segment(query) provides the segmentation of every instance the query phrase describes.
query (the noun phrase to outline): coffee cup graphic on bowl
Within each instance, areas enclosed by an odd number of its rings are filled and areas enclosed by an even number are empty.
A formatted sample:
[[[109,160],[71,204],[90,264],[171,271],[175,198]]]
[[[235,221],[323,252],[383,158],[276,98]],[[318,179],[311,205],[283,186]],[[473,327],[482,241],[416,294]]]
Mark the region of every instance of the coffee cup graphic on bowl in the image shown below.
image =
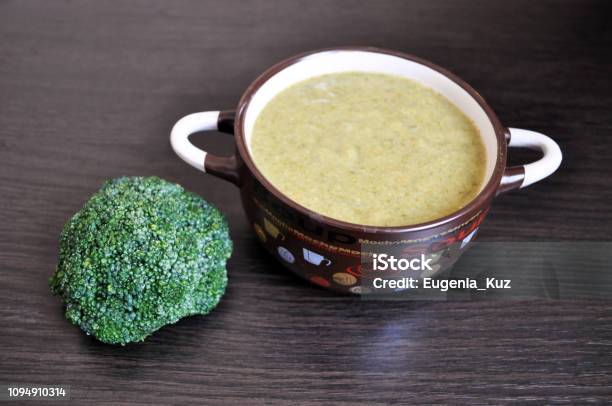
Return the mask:
[[[182,160],[199,170],[226,180],[238,186],[246,216],[251,224],[259,224],[275,240],[259,238],[262,245],[283,263],[286,268],[308,280],[326,280],[330,282],[318,285],[343,293],[362,294],[371,289],[359,285],[361,274],[353,286],[342,284],[353,279],[343,278],[329,279],[329,275],[359,267],[363,246],[395,246],[400,249],[414,245],[427,245],[428,252],[439,251],[435,247],[453,247],[461,240],[474,237],[496,197],[511,190],[527,187],[553,174],[562,162],[561,150],[554,140],[538,132],[503,126],[494,111],[476,90],[451,72],[424,59],[395,51],[369,47],[344,47],[309,52],[289,58],[269,68],[246,89],[235,111],[212,111],[190,114],[180,119],[173,127],[170,137],[172,148]],[[356,71],[397,75],[434,90],[455,105],[476,127],[484,146],[486,161],[483,183],[474,198],[455,212],[427,222],[397,226],[377,226],[345,222],[313,211],[295,201],[282,192],[263,175],[253,158],[252,143],[255,122],[264,108],[276,95],[294,84],[320,75]],[[218,156],[200,149],[190,142],[189,135],[204,131],[217,131],[233,134],[236,151],[232,156]],[[515,147],[534,149],[543,153],[540,159],[524,165],[507,166],[508,150]],[[304,253],[304,261],[295,261],[292,253]],[[466,242],[463,249],[456,249],[458,257],[470,247]],[[442,272],[454,261],[440,262]],[[282,241],[282,250],[277,244]]]
[[[322,264],[326,266],[330,266],[332,262],[331,261],[330,259],[326,258],[320,254],[317,253],[309,250],[305,248],[303,248],[303,256],[306,261],[314,265],[319,266]]]

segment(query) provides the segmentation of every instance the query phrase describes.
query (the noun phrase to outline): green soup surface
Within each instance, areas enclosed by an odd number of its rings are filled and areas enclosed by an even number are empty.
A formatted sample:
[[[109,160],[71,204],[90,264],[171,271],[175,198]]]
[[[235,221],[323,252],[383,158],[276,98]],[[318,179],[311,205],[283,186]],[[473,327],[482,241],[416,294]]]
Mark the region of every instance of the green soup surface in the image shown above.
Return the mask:
[[[462,208],[477,195],[483,184],[486,164],[485,149],[477,127],[455,105],[434,90],[402,77],[377,73],[347,72],[319,76],[292,85],[275,96],[264,108],[256,120],[252,136],[251,149],[254,162],[262,173],[277,189],[299,204],[322,215],[352,223],[375,226],[407,226],[441,218]]]

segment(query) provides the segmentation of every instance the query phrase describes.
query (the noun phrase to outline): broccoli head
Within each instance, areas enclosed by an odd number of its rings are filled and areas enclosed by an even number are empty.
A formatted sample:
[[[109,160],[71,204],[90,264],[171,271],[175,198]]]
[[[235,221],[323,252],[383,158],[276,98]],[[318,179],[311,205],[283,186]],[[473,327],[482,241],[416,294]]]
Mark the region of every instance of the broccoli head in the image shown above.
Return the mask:
[[[62,298],[66,307],[65,314],[67,319],[104,343],[120,344],[141,341],[164,325],[174,323],[183,317],[196,314],[207,314],[217,305],[225,291],[227,283],[226,261],[230,257],[232,246],[225,218],[217,209],[195,194],[186,191],[180,186],[155,177],[124,177],[107,181],[65,225],[61,233],[59,257],[56,271],[50,280],[51,290]]]

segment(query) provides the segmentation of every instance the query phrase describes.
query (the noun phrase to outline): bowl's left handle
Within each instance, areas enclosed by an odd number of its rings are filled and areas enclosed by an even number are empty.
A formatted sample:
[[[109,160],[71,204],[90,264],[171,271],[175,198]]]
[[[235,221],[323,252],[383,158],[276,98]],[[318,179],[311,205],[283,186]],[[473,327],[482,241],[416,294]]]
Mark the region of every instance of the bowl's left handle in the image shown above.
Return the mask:
[[[189,141],[189,136],[194,133],[202,131],[219,131],[233,134],[234,111],[209,111],[190,114],[178,120],[171,130],[170,141],[173,149],[178,156],[187,163],[197,169],[229,181],[239,186],[240,181],[237,160],[235,155],[224,157],[211,154],[198,148]]]

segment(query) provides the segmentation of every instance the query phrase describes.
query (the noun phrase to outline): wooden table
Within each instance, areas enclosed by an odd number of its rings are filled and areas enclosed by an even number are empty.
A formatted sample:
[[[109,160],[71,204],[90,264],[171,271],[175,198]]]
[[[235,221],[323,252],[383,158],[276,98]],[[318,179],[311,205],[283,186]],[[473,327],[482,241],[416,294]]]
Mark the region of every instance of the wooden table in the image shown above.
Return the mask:
[[[346,44],[374,45],[415,54],[445,66],[472,84],[491,104],[505,125],[533,129],[554,136],[566,154],[563,166],[553,177],[529,188],[499,197],[481,231],[483,241],[600,241],[612,239],[612,120],[612,54],[611,3],[606,1],[424,1],[420,2],[286,1],[23,1],[0,1],[0,384],[70,384],[74,404],[120,403],[307,404],[463,403],[467,404],[612,402],[612,303],[599,301],[453,302],[364,302],[357,298],[341,297],[300,281],[259,249],[243,214],[234,186],[193,170],[173,156],[168,141],[169,129],[178,118],[189,112],[233,108],[247,85],[269,65],[301,51]],[[220,207],[229,217],[235,250],[229,264],[230,285],[223,302],[209,317],[191,317],[158,332],[141,344],[117,347],[98,343],[64,320],[61,301],[49,293],[47,282],[55,267],[60,227],[106,179],[123,175],[157,175],[179,183]],[[231,138],[225,135],[209,134],[198,137],[198,144],[218,153],[231,152]],[[512,162],[524,162],[538,155],[512,150]]]

